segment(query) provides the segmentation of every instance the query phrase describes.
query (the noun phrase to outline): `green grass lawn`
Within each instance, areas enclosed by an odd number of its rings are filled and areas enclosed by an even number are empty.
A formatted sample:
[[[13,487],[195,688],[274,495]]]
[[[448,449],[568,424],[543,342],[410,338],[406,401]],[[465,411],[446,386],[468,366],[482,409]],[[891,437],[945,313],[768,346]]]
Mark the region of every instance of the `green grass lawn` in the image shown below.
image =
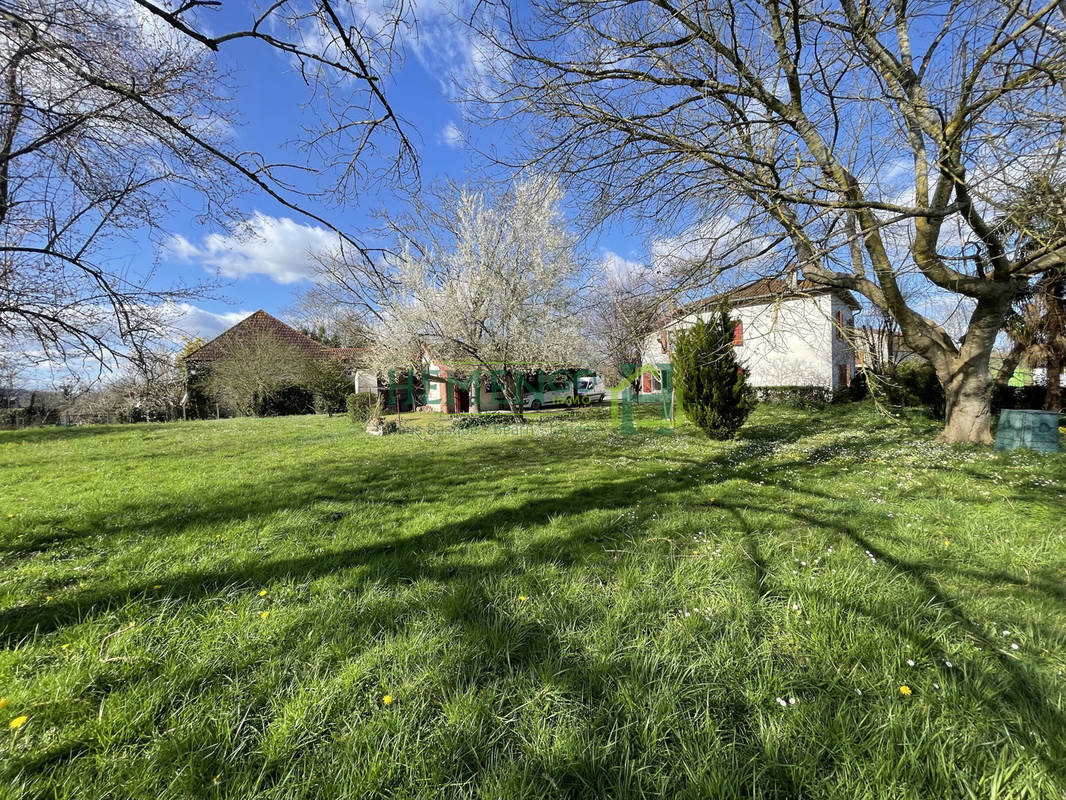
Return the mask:
[[[0,794],[19,798],[689,797],[1063,798],[1066,790],[1066,457],[936,445],[937,424],[917,414],[894,418],[854,404],[814,412],[760,406],[736,441],[712,443],[684,426],[676,437],[615,434],[602,410],[541,416],[522,436],[480,430],[439,436],[428,428],[384,439],[370,437],[341,418],[305,417],[0,432],[0,698]]]

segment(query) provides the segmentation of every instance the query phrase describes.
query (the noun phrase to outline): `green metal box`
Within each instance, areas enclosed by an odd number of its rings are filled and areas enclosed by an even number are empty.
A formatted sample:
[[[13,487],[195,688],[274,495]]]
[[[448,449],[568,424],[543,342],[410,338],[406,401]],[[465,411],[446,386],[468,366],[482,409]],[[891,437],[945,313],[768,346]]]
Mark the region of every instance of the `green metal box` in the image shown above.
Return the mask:
[[[1006,451],[1026,447],[1034,451],[1051,452],[1059,452],[1060,448],[1058,427],[1059,415],[1055,412],[1032,410],[1004,409],[1000,415],[994,448],[997,451]]]

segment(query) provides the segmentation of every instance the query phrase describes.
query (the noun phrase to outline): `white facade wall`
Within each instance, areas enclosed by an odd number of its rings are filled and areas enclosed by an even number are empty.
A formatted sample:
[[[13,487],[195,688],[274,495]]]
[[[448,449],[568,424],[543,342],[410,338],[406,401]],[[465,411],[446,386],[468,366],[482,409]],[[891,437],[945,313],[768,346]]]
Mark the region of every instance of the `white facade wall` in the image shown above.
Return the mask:
[[[848,386],[856,371],[856,356],[854,346],[850,339],[854,324],[853,309],[838,295],[825,295],[831,300],[832,320],[832,372],[833,378],[832,389],[837,390]]]
[[[352,376],[353,386],[355,393],[371,393],[375,394],[379,393],[377,374],[366,370],[356,370]]]
[[[811,296],[778,298],[765,302],[741,305],[731,309],[731,316],[742,324],[743,343],[735,348],[736,355],[746,371],[749,383],[757,387],[790,386],[815,386],[833,390],[843,387],[854,373],[854,352],[844,337],[837,332],[839,312],[844,312],[844,325],[850,325],[854,311],[839,296],[826,293]],[[643,363],[667,363],[670,358],[669,352],[663,352],[658,331],[647,339]],[[666,326],[669,351],[676,331],[690,327],[699,319],[708,320],[716,311],[710,310],[697,314],[692,314]],[[841,365],[848,369],[846,377],[840,374]]]

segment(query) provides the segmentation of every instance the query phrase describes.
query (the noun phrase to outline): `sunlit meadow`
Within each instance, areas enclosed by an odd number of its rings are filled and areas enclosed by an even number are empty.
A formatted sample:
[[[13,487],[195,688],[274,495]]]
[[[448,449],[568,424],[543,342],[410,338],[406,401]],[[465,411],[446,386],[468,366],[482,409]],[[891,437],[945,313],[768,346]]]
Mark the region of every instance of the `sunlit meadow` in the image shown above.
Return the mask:
[[[372,438],[340,418],[308,417],[0,432],[0,723],[0,793],[12,798],[714,797],[1061,798],[1066,792],[1066,457],[935,444],[936,422],[914,412],[895,418],[862,403],[810,411],[760,406],[735,442],[711,442],[683,424],[676,436],[655,435],[651,418],[637,435],[619,435],[603,412],[543,414],[523,435],[474,429],[450,436],[424,417],[410,420],[414,433]]]

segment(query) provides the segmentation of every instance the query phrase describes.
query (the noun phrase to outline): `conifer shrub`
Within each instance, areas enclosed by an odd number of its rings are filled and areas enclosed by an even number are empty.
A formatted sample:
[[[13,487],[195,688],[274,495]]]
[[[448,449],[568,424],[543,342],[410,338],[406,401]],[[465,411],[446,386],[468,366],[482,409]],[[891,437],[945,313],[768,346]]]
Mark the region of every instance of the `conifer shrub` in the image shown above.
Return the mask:
[[[673,378],[685,415],[711,438],[723,439],[732,437],[743,424],[756,402],[754,392],[748,384],[744,371],[736,357],[733,344],[735,322],[730,318],[728,306],[721,306],[710,318],[678,333],[673,358]]]

